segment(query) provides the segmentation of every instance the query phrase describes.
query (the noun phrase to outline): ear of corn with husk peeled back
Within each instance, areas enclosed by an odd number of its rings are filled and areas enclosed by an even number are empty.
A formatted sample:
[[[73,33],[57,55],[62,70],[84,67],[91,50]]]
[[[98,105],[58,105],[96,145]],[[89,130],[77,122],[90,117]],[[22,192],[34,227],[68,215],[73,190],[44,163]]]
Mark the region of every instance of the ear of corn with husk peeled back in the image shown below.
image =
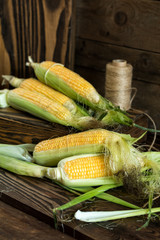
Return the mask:
[[[91,129],[93,130],[83,131],[84,132],[70,134],[62,137],[45,140],[40,142],[36,145],[33,153],[33,157],[36,163],[41,165],[48,166],[56,166],[58,162],[62,159],[67,157],[81,154],[96,153],[103,153],[106,155],[110,155],[110,165],[113,173],[115,173],[122,169],[122,165],[126,166],[128,162],[135,164],[137,164],[139,160],[138,153],[135,148],[132,147],[132,143],[135,142],[135,138],[130,137],[130,135],[120,134],[103,129]]]
[[[48,168],[47,173],[47,177],[51,179],[54,179],[60,182],[66,186],[74,187],[75,186],[83,187],[84,186],[96,186],[98,185],[122,183],[117,180],[113,175],[109,165],[109,157],[104,155],[105,154],[90,154],[85,155],[80,155],[74,156],[61,160],[58,164],[56,168]]]
[[[38,92],[29,90],[24,88],[19,87],[12,90],[1,90],[0,92],[0,96],[1,108],[3,107],[10,106],[16,109],[22,110],[27,112],[35,116],[39,117],[48,121],[61,124],[65,126],[71,126],[77,129],[82,130],[90,128],[101,125],[102,124],[95,119],[89,116],[83,116],[81,117],[77,116],[70,111],[68,109],[58,102],[53,100]]]
[[[103,155],[94,154],[88,155],[84,155],[69,157],[71,158],[62,159],[59,163],[57,167],[53,168],[41,166],[37,164],[31,162],[23,161],[19,159],[9,156],[4,155],[0,153],[0,167],[17,174],[27,176],[41,178],[46,177],[52,180],[55,180],[60,182],[66,186],[73,187],[95,186],[109,184],[115,184],[122,185],[122,182],[117,180],[113,175],[109,168],[108,159]]]
[[[79,106],[71,99],[65,95],[51,88],[37,80],[38,79],[32,78],[24,79],[9,75],[2,75],[3,79],[9,82],[11,86],[15,87],[16,88],[21,87],[21,88],[36,92],[42,94],[52,100],[59,103],[68,109],[70,112],[78,117],[88,116],[89,114],[83,108]]]

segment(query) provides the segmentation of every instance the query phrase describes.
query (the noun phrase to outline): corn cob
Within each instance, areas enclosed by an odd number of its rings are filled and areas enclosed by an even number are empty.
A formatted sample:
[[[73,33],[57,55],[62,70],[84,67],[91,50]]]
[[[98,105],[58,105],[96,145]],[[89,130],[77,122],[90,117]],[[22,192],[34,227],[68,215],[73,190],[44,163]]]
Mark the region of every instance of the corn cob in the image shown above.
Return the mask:
[[[105,138],[109,137],[109,132],[106,130],[101,129],[90,131],[71,134],[61,137],[51,139],[42,141],[36,145],[33,153],[33,157],[36,162],[41,165],[50,166],[56,166],[59,160],[74,155],[86,153],[94,153],[103,152],[104,150],[104,144]]]
[[[76,187],[85,186],[94,186],[108,184],[118,184],[117,180],[113,176],[108,168],[107,163],[108,160],[102,155],[98,156],[90,155],[88,156],[86,155],[78,157],[79,156],[61,160],[57,168],[50,168],[38,165],[34,163],[24,161],[8,156],[0,154],[0,167],[7,170],[17,174],[27,176],[41,178],[46,177],[52,180],[56,180],[62,183],[67,186],[72,186]],[[74,179],[73,174],[71,178],[70,170],[69,170],[67,165],[73,164],[72,171],[79,171],[79,178],[77,175]],[[87,171],[83,170],[87,167]],[[84,167],[83,165],[84,162]]]
[[[33,78],[23,79],[19,78],[9,75],[2,75],[3,79],[9,82],[11,86],[18,88],[19,87],[30,90],[31,91],[35,91],[40,93],[53,100],[54,101],[58,102],[68,109],[71,113],[80,117],[84,116],[88,116],[88,113],[77,105],[74,101],[65,95],[51,88],[37,80]]]
[[[16,89],[5,91],[5,93],[2,89],[1,96],[3,96],[2,91],[4,94],[8,105],[14,108],[31,113],[33,115],[41,118],[46,120],[50,122],[58,123],[67,126],[71,126],[80,130],[90,127],[90,123],[92,126],[98,123],[93,120],[93,118],[87,116],[87,117],[78,118],[73,116],[69,110],[57,102],[54,102],[50,99],[39,93],[27,90],[28,89],[18,88],[14,88]],[[1,102],[1,97],[0,100]]]
[[[88,154],[86,155],[82,155],[74,156],[61,160],[58,164],[57,168],[48,168],[46,176],[51,179],[54,179],[60,182],[66,186],[71,186],[69,187],[78,186],[94,186],[108,184],[112,184],[117,183],[116,179],[114,178],[110,168],[109,165],[109,158],[102,154]]]
[[[104,153],[111,156],[110,159],[110,165],[113,172],[117,172],[122,169],[122,165],[126,165],[129,160],[132,159],[133,164],[138,164],[139,160],[138,155],[136,151],[132,146],[132,144],[135,140],[128,135],[120,134],[103,129],[93,129],[86,131],[72,134],[57,138],[46,140],[39,143],[35,146],[33,154],[33,158],[35,162],[41,165],[48,166],[56,166],[61,159],[75,155],[83,154]],[[129,164],[126,166],[129,167]]]
[[[45,61],[39,64],[38,63],[34,63],[30,57],[29,58],[29,62],[31,62],[26,64],[32,66],[38,79],[42,82],[46,84],[63,93],[73,99],[86,104],[87,105],[91,106],[93,108],[97,108],[97,104],[101,105],[102,104],[101,108],[105,109],[106,107],[102,100],[101,101],[101,96],[97,93],[96,89],[88,82],[74,72],[66,68],[61,64],[56,63],[51,61]]]

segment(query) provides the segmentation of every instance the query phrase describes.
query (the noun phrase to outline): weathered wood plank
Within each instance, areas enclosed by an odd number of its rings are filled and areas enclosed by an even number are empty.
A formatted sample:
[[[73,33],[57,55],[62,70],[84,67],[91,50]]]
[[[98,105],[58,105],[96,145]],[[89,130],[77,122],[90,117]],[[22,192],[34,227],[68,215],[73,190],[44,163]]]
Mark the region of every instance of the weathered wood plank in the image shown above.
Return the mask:
[[[73,38],[72,32],[74,29],[72,24],[72,30],[71,32],[70,26],[72,15],[72,0],[67,1],[63,0],[54,1],[48,0],[23,0],[25,1],[17,0],[2,0],[0,7],[0,41],[1,45],[0,54],[0,60],[2,64],[0,66],[0,80],[2,74],[11,74],[20,77],[25,77],[30,76],[33,72],[30,68],[26,67],[25,64],[29,55],[33,57],[34,61],[52,60],[66,64],[71,64],[69,67],[74,64],[70,61],[73,60],[73,51],[71,51]],[[70,50],[70,54],[66,53]]]
[[[77,2],[77,37],[104,42],[117,45],[152,51],[156,52],[160,52],[160,18],[159,14],[160,10],[160,1],[136,0],[129,1],[127,0],[105,0],[107,1],[101,0],[90,1],[82,0]]]
[[[75,196],[72,194],[51,182],[43,179],[36,179],[24,177],[18,175],[12,174],[6,171],[0,170],[0,184],[1,200],[41,220],[49,224],[53,224],[52,208],[60,205],[67,202]],[[141,240],[156,239],[160,238],[159,226],[160,222],[154,223],[150,223],[149,227],[145,228],[140,231],[136,231],[147,219],[143,217],[126,219],[117,221],[107,222],[100,224],[89,224],[73,220],[73,214],[76,209],[81,209],[85,207],[85,210],[115,210],[126,209],[123,207],[115,204],[100,200],[94,200],[96,201],[81,204],[65,211],[64,211],[62,215],[58,215],[58,223],[59,227],[63,227],[64,232],[69,234],[77,239],[96,239],[109,240],[124,239],[128,240],[133,239]],[[132,195],[128,195],[124,190],[120,189],[114,189],[111,193],[122,198],[131,202],[136,203],[135,199]],[[68,221],[61,221],[68,217]]]
[[[75,132],[79,131],[71,127],[66,127],[62,125],[54,123],[50,123],[48,122],[35,117],[33,117],[27,113],[22,112],[11,108],[7,108],[5,109],[0,109],[0,142],[3,143],[14,144],[29,143],[33,143],[35,144],[43,140],[62,136],[73,133],[77,133]],[[115,131],[131,134],[131,136],[136,137],[140,137],[141,135],[144,131],[139,129],[128,127],[123,126],[119,126]],[[137,122],[136,123],[146,127],[148,126],[148,122],[146,117],[140,112],[138,114],[135,110],[130,113],[133,120]],[[143,140],[144,142],[144,137]]]
[[[63,136],[70,133],[72,129],[68,127],[63,126],[59,124],[54,123],[50,123],[44,120],[39,119],[35,117],[32,117],[30,114],[15,110],[16,109],[9,108],[5,108],[7,109],[0,109],[0,135],[1,143],[17,144],[24,143],[37,143],[40,141],[45,140],[51,138]]]
[[[105,71],[106,62],[107,63],[114,59],[121,58],[125,59],[132,64],[134,69],[133,74],[133,85],[139,89],[132,107],[148,111],[155,121],[158,128],[160,128],[159,117],[157,113],[159,110],[159,102],[160,98],[159,94],[160,74],[159,62],[160,58],[160,24],[159,26],[160,19],[159,15],[160,5],[160,1],[136,0],[130,1],[124,0],[120,1],[116,0],[107,0],[93,1],[95,2],[81,0],[77,2],[77,14],[76,55],[76,71],[81,74],[94,85],[101,94],[104,95]],[[153,96],[153,102],[149,101]]]
[[[93,41],[85,39],[81,39],[77,38],[76,43],[75,61],[75,65],[80,67],[89,68],[104,72],[103,78],[105,79],[106,64],[110,62],[114,59],[124,59],[133,66],[133,78],[147,82],[153,83],[160,84],[160,69],[159,65],[160,59],[160,53],[156,53],[129,48],[121,46],[112,45],[98,41]]]
[[[64,234],[45,223],[17,209],[12,207],[4,202],[0,201],[0,239],[3,240],[10,240],[23,239],[28,240],[32,239],[37,240],[45,240],[43,239],[49,240],[53,239],[53,235],[55,240],[65,239],[68,240],[72,240],[73,238],[65,234]]]
[[[159,128],[160,130],[160,103],[159,105],[160,99],[160,85],[156,84],[148,83],[144,83],[140,81],[136,80],[134,81],[134,85],[137,89],[138,90],[132,106],[142,110],[147,110],[149,115],[150,115],[155,122],[158,130]]]

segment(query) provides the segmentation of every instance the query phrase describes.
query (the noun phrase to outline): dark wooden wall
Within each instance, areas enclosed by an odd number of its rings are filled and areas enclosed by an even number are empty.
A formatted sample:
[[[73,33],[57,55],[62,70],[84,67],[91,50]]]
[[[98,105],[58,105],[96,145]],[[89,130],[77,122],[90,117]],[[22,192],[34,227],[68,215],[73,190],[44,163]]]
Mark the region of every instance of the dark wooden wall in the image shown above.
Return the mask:
[[[126,59],[133,67],[133,81],[132,86],[137,88],[138,91],[134,100],[132,106],[148,112],[156,122],[157,126],[160,129],[160,57],[160,1],[152,0],[96,0],[92,1],[88,0],[78,0],[76,3],[76,27],[77,25],[76,34],[75,70],[92,83],[100,93],[104,95],[105,69],[106,64],[114,59]]]
[[[27,77],[31,75],[29,68],[25,66],[28,56],[31,55],[34,61],[40,62],[46,59],[48,60],[52,60],[63,63],[71,69],[73,64],[74,49],[72,45],[74,41],[73,36],[72,13],[72,0],[0,0],[0,83],[2,79],[1,74],[11,74],[20,77]]]

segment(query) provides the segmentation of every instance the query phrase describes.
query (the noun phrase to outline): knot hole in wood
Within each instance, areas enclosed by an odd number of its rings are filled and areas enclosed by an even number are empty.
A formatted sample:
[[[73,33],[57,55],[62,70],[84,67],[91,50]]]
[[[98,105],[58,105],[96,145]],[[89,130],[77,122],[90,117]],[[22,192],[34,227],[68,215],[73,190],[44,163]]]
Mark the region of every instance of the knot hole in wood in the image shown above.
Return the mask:
[[[125,25],[127,21],[127,17],[126,13],[120,11],[115,14],[115,18],[113,19],[115,19],[115,23],[120,26],[121,26]]]

